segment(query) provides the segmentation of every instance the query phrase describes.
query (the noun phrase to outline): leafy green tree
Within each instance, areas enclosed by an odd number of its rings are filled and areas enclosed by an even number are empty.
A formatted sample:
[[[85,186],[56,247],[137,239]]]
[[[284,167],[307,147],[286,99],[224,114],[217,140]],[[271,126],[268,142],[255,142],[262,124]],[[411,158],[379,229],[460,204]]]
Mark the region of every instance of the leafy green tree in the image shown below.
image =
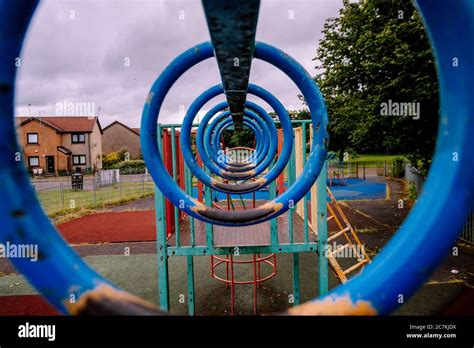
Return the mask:
[[[363,0],[356,2],[344,0],[338,17],[327,19],[323,31],[324,36],[321,40],[314,59],[317,63],[318,75],[314,78],[319,84],[326,100],[330,119],[331,148],[342,154],[348,147],[361,152],[384,153],[407,153],[409,161],[425,175],[429,166],[434,148],[438,119],[439,104],[437,79],[432,51],[420,17],[409,0]],[[391,101],[398,103],[419,103],[419,117],[387,116],[381,114],[382,105]]]

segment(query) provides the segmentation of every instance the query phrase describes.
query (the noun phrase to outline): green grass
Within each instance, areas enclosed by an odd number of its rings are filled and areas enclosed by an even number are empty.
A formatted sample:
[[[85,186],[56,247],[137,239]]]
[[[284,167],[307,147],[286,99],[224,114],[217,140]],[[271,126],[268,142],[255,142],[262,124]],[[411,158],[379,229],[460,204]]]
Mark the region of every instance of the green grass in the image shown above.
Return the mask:
[[[351,159],[347,162],[353,163],[357,163],[360,165],[365,164],[366,167],[369,168],[381,167],[386,160],[387,164],[391,166],[393,160],[400,157],[405,158],[405,155],[391,155],[369,154],[362,154],[355,158]]]
[[[349,162],[356,163],[356,162],[360,163],[364,162],[368,163],[373,162],[383,162],[385,161],[390,162],[399,157],[406,157],[403,155],[387,155],[367,154],[369,155],[361,154],[363,155],[358,155],[358,157],[350,160]]]
[[[137,199],[151,195],[154,191],[154,182],[126,182],[96,189],[95,191],[91,190],[84,190],[80,191],[53,189],[41,191],[37,192],[37,196],[43,208],[50,217],[54,217],[60,215],[84,208],[92,208],[101,207],[107,205],[118,204],[132,200]]]

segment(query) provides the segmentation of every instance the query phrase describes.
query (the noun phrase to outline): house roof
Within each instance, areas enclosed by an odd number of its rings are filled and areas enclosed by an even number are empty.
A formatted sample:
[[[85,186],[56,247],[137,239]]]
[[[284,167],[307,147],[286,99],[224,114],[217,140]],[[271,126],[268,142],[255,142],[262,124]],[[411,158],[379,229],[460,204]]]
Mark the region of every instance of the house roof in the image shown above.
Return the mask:
[[[48,117],[17,117],[20,121],[20,127],[34,120],[41,122],[53,128],[61,133],[80,132],[86,132],[84,133],[92,132],[96,121],[101,132],[103,132],[101,126],[99,122],[98,117],[92,116],[54,116]]]
[[[118,125],[123,127],[134,133],[139,136],[140,134],[140,128],[133,128],[129,127],[126,125],[118,121],[114,121],[103,129],[104,132],[108,129],[114,125]]]

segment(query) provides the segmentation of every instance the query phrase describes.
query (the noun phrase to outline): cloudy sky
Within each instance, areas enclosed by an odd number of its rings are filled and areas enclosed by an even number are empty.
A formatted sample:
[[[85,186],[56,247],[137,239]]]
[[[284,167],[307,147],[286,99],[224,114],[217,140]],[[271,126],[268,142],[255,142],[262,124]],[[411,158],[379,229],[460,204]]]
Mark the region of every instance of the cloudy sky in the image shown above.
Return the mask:
[[[23,50],[18,82],[16,114],[24,116],[56,115],[58,103],[66,102],[89,103],[99,110],[100,123],[105,127],[116,119],[132,127],[139,127],[142,108],[148,91],[155,79],[171,60],[183,51],[197,44],[210,39],[201,2],[196,0],[80,0],[76,1],[60,0],[43,0],[35,15]],[[337,15],[343,0],[262,0],[256,39],[279,47],[295,58],[314,76],[315,70],[314,57],[325,19]],[[209,59],[194,67],[179,79],[167,96],[160,115],[160,122],[180,122],[184,111],[196,97],[206,89],[220,82],[220,78],[215,60]],[[295,85],[281,72],[264,62],[253,60],[250,80],[272,92],[287,108],[301,109],[301,103],[297,97],[298,91]],[[203,112],[217,102],[225,98],[215,98],[203,108]],[[268,106],[259,101],[268,110]]]

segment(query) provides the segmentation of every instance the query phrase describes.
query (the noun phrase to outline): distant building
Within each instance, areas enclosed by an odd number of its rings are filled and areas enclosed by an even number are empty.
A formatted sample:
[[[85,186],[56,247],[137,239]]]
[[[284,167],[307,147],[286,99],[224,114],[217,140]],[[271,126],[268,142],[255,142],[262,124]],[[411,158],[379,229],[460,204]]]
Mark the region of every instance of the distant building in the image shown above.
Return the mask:
[[[124,149],[130,154],[130,158],[133,159],[139,158],[141,155],[140,138],[140,128],[133,128],[129,127],[119,121],[115,121],[103,129],[102,142],[102,147],[103,153],[117,152]]]
[[[64,116],[60,117],[16,117],[18,140],[23,150],[24,160],[31,173],[56,175],[60,173],[68,173],[75,172],[77,168],[83,170],[87,169],[92,170],[102,168],[102,130],[98,118],[93,116],[89,117]]]

